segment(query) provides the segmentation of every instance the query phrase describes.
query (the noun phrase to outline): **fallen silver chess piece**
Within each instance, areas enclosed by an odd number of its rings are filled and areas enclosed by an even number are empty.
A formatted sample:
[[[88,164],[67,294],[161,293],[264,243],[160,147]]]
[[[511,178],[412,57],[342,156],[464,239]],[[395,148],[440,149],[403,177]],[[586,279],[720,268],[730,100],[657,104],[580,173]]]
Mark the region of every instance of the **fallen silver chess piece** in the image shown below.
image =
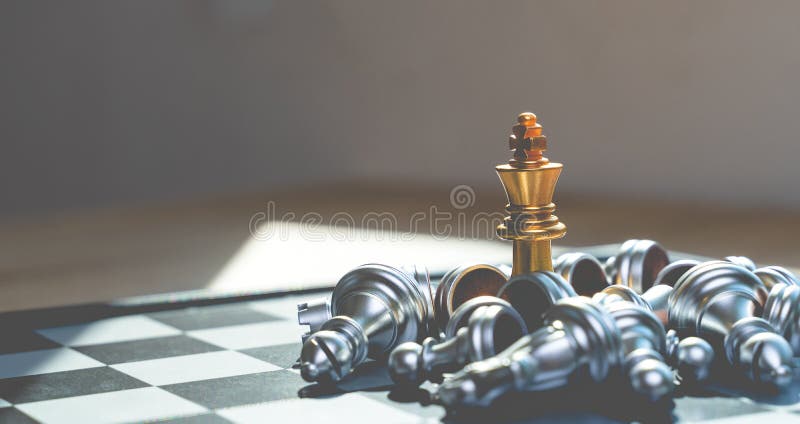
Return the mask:
[[[387,265],[369,264],[355,268],[343,276],[337,284],[331,297],[330,308],[333,317],[324,322],[317,331],[309,335],[303,345],[300,357],[301,376],[307,381],[327,382],[340,380],[369,357],[382,358],[389,354],[392,349],[403,342],[420,340],[429,334],[432,314],[431,289],[426,281],[419,281],[410,273]]]
[[[523,318],[529,331],[533,331],[543,325],[543,316],[548,309],[560,299],[578,296],[572,288],[559,274],[547,271],[536,271],[530,273],[514,276],[498,291],[497,296],[509,302],[520,314]]]
[[[610,285],[602,264],[593,256],[585,253],[577,252],[561,254],[554,262],[554,271],[562,276],[573,288],[578,295],[591,296]]]
[[[493,357],[467,365],[464,369],[446,378],[437,390],[436,396],[441,403],[450,407],[467,405],[478,406],[488,406],[499,396],[511,390],[524,391],[544,390],[566,385],[576,370],[585,370],[588,378],[598,382],[604,380],[612,368],[622,363],[624,353],[621,333],[613,318],[604,307],[585,297],[571,297],[560,300],[548,310],[544,317],[545,326],[519,340],[504,351]]]
[[[786,340],[776,333],[774,328],[765,320],[757,316],[761,311],[761,299],[767,298],[765,286],[753,272],[729,262],[711,261],[693,267],[678,280],[669,301],[669,326],[677,331],[679,335],[696,335],[724,348],[726,358],[734,366],[741,369],[752,381],[780,386],[788,385],[792,378],[792,349]]]
[[[788,341],[793,350],[794,356],[800,356],[800,285],[779,283],[773,286],[766,301],[763,313],[763,318],[767,320],[776,330],[780,334]]]
[[[622,244],[617,255],[609,258],[605,265],[605,271],[613,283],[625,285],[633,289],[638,293],[642,293],[652,287],[657,278],[659,272],[670,263],[667,251],[657,242],[650,240],[631,239]]]
[[[766,286],[767,290],[771,290],[775,285],[782,284],[793,286],[800,285],[800,282],[794,274],[785,268],[778,266],[767,266],[761,268],[753,269],[752,271],[762,282]]]
[[[654,313],[663,325],[668,325],[668,305],[669,297],[673,291],[672,287],[664,285],[657,285],[652,287],[647,291],[640,295],[630,288],[626,286],[616,284],[607,287],[592,296],[592,298],[602,304],[609,304],[618,301],[626,301],[643,307]]]
[[[688,270],[701,263],[700,261],[689,259],[684,259],[671,262],[658,273],[655,280],[654,285],[665,285],[673,287],[683,274],[685,274]]]
[[[714,351],[712,346],[705,340],[701,338],[693,336],[683,338],[679,338],[675,330],[669,330],[666,334],[667,352],[667,363],[677,371],[679,377],[682,381],[693,382],[700,382],[705,380],[710,374],[710,369],[714,359]]]
[[[621,334],[624,358],[622,363],[623,373],[627,378],[633,390],[651,401],[656,401],[672,393],[674,388],[672,369],[665,363],[664,356],[666,352],[666,339],[664,327],[654,314],[650,310],[627,301],[611,302],[605,306],[614,320]]]
[[[508,281],[509,275],[508,270],[490,264],[470,264],[456,267],[444,275],[436,288],[434,299],[434,315],[440,331],[444,331],[451,316],[458,307],[471,299],[481,296],[495,296],[500,288]]]
[[[456,371],[468,363],[484,359],[495,355],[509,346],[528,332],[521,316],[509,303],[499,298],[488,296],[481,296],[468,301],[457,308],[452,317],[445,333],[444,342],[431,337],[427,338],[420,344],[413,342],[403,343],[393,350],[388,360],[388,367],[391,378],[397,383],[405,386],[418,385],[425,380],[429,379],[434,372],[447,372]]]

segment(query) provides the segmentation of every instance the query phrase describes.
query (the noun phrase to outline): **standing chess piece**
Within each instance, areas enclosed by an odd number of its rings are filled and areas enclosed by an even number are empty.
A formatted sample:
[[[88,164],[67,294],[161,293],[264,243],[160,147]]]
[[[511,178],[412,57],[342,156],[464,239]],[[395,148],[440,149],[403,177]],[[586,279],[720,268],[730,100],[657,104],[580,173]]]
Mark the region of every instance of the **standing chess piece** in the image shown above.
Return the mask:
[[[486,264],[460,265],[444,275],[436,289],[434,300],[434,314],[439,330],[444,331],[451,316],[457,308],[471,299],[481,296],[495,296],[500,288],[508,281],[509,275],[498,267]]]
[[[429,287],[423,287],[406,271],[380,264],[369,264],[355,268],[343,276],[337,284],[331,297],[331,312],[333,316],[305,341],[301,350],[300,363],[302,377],[308,381],[330,382],[340,380],[368,358],[383,358],[396,346],[404,342],[419,340],[428,335],[428,326],[432,308]]]
[[[556,207],[552,200],[556,183],[562,169],[562,163],[552,163],[542,155],[547,146],[546,137],[542,135],[542,128],[533,113],[526,112],[519,115],[509,140],[510,149],[514,150],[514,157],[506,164],[496,166],[496,170],[506,192],[508,200],[506,211],[508,215],[497,228],[497,233],[500,238],[513,241],[513,260],[512,275],[519,275],[537,271],[552,271],[551,239],[562,238],[566,232],[566,227],[553,213]]]
[[[524,337],[496,356],[467,365],[464,369],[449,377],[440,385],[436,395],[445,406],[488,406],[499,396],[511,390],[528,391],[544,390],[563,386],[579,372],[585,372],[585,376],[595,381],[603,381],[612,368],[622,363],[623,355],[621,334],[612,317],[606,309],[585,297],[573,297],[559,300],[545,315],[546,326]]]
[[[760,299],[766,298],[766,288],[754,273],[740,266],[725,261],[711,261],[696,266],[684,274],[676,284],[669,301],[669,317],[670,327],[676,329],[680,335],[696,335],[723,347],[727,360],[734,366],[741,369],[752,381],[780,386],[788,384],[792,378],[791,362],[793,349],[774,329],[767,321],[759,317],[762,311]]]
[[[602,265],[594,256],[584,253],[574,252],[563,254],[556,259],[554,263],[554,271],[562,276],[573,288],[578,295],[587,296],[591,296],[600,291],[609,285],[608,280]]]
[[[652,312],[638,305],[628,302],[615,302],[605,306],[614,319],[622,337],[623,355],[622,370],[629,381],[633,390],[651,401],[656,401],[672,393],[674,388],[672,370],[664,361],[663,355],[666,351],[666,341],[664,327]]]
[[[645,240],[631,239],[622,244],[617,255],[609,258],[605,266],[607,273],[615,284],[621,284],[632,288],[639,293],[643,293],[653,285],[659,272],[670,263],[669,258],[666,250],[653,240]]]
[[[498,291],[497,296],[509,302],[522,316],[528,329],[532,331],[542,326],[544,313],[560,299],[577,296],[572,287],[559,275],[553,272],[543,271],[537,271],[526,274],[514,276]]]
[[[626,301],[642,307],[654,313],[661,323],[665,326],[668,322],[668,300],[674,288],[664,285],[657,285],[652,287],[644,293],[640,295],[630,288],[626,286],[618,285],[611,285],[592,296],[593,300],[605,305],[621,301]]]
[[[700,263],[700,261],[688,259],[683,260],[678,260],[672,262],[661,270],[656,277],[654,285],[666,285],[673,287],[683,274],[685,274],[687,271]]]
[[[800,356],[800,286],[793,284],[786,284],[780,283],[774,285],[770,292],[764,307],[763,316],[776,330],[780,334],[787,340],[792,347],[795,357]]]
[[[666,334],[667,349],[666,353],[668,363],[677,370],[679,379],[683,382],[699,382],[704,380],[709,376],[714,357],[714,351],[711,345],[705,340],[701,338],[692,336],[680,339],[675,330],[669,330]]]
[[[430,336],[421,343],[406,342],[394,349],[389,357],[388,366],[391,378],[397,383],[405,386],[418,385],[423,381],[430,378],[433,373],[455,371],[467,363],[481,360],[495,355],[509,346],[528,332],[525,324],[518,312],[508,303],[499,298],[488,296],[481,296],[470,300],[459,307],[455,312],[446,333],[446,341],[440,342]]]

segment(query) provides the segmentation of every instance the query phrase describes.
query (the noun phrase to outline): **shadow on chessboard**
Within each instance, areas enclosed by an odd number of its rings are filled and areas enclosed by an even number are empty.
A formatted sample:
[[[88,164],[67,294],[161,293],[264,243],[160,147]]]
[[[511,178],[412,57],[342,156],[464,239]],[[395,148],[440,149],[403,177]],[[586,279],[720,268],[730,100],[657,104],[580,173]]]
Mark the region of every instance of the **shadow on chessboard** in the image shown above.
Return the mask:
[[[800,373],[796,372],[793,383],[782,390],[756,385],[725,364],[712,370],[712,377],[703,385],[685,383],[677,387],[674,397],[657,402],[651,402],[632,392],[620,374],[612,374],[604,383],[594,383],[584,379],[575,381],[563,388],[545,391],[507,394],[499,398],[488,408],[460,408],[448,410],[436,407],[441,421],[447,423],[534,423],[549,422],[610,423],[627,422],[670,423],[676,421],[679,415],[683,417],[713,416],[717,414],[730,415],[733,404],[719,400],[738,400],[782,407],[796,404],[800,396]],[[435,385],[428,383],[417,389],[402,389],[394,386],[385,367],[378,362],[368,362],[359,367],[354,373],[335,385],[312,384],[304,387],[298,392],[298,397],[327,398],[351,392],[369,392],[373,397],[380,396],[386,401],[409,405],[428,407],[435,404],[433,393]],[[680,403],[680,415],[676,409],[676,402]],[[692,402],[680,402],[689,398]]]

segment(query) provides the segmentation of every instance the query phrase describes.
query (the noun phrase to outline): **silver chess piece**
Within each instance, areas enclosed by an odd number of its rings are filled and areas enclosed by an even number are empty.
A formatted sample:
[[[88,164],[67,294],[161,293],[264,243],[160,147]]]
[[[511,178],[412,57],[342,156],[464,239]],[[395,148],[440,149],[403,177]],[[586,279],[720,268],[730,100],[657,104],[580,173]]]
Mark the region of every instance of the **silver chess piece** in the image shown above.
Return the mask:
[[[545,315],[545,326],[522,338],[498,355],[468,365],[457,373],[447,377],[439,387],[436,396],[443,405],[450,407],[470,405],[475,406],[488,406],[499,396],[509,391],[538,391],[563,386],[580,371],[585,371],[587,377],[598,382],[604,380],[612,368],[621,364],[623,357],[622,338],[614,319],[604,307],[584,297],[573,297],[559,300]]]
[[[622,364],[622,370],[629,381],[633,390],[651,401],[656,401],[672,393],[674,389],[672,369],[666,364],[663,356],[666,351],[666,340],[664,327],[655,315],[651,311],[630,302],[614,302],[605,306],[613,318],[621,334],[624,358]]]
[[[520,314],[523,318],[529,331],[537,329],[543,325],[543,316],[548,309],[560,299],[577,296],[573,288],[558,274],[548,271],[535,271],[530,273],[514,276],[498,291],[497,296],[509,302]]]
[[[610,277],[613,283],[625,285],[634,289],[639,293],[643,293],[653,285],[659,272],[670,263],[667,251],[655,241],[631,239],[622,244],[617,255],[609,258],[605,265],[606,274]]]
[[[303,345],[300,357],[301,376],[308,381],[330,382],[340,380],[369,357],[377,359],[385,357],[396,346],[407,341],[419,340],[427,335],[432,306],[429,287],[424,286],[406,271],[385,265],[369,264],[355,268],[342,277],[332,292],[330,307],[333,317],[320,326],[319,331],[310,335]]]
[[[792,375],[791,365],[792,348],[774,329],[766,320],[758,317],[762,311],[760,299],[765,298],[765,287],[755,274],[743,267],[725,261],[711,261],[695,266],[682,276],[675,286],[669,301],[669,317],[670,327],[676,329],[680,335],[696,335],[724,348],[727,360],[736,367],[741,368],[750,379],[757,382],[781,386],[791,383]]]
[[[753,272],[764,284],[770,291],[776,284],[796,285],[800,285],[800,281],[791,271],[779,266],[768,266],[757,269],[754,269]]]
[[[649,304],[647,304],[641,296],[632,289],[626,286],[618,285],[611,285],[593,295],[592,299],[603,305],[609,305],[613,303],[625,301],[644,307],[650,308]]]
[[[597,259],[593,256],[585,253],[575,252],[560,255],[554,262],[554,272],[561,275],[573,288],[578,295],[589,296],[598,292],[609,285],[608,279],[603,267]]]
[[[700,261],[688,259],[673,261],[661,270],[656,277],[654,284],[657,285],[667,285],[671,287],[679,280],[682,275],[692,268],[700,263]]]
[[[626,301],[642,307],[654,313],[661,323],[665,326],[668,322],[668,303],[669,297],[673,291],[672,287],[664,285],[657,285],[652,287],[647,291],[640,295],[630,288],[626,286],[618,285],[612,285],[595,294],[592,298],[596,301],[605,305],[621,301]]]
[[[310,330],[301,336],[303,344],[307,340],[310,335],[320,330],[323,324],[331,318],[332,318],[330,300],[329,298],[325,297],[302,303],[297,305],[298,317],[298,323],[301,325],[308,325]]]
[[[675,368],[681,381],[686,381],[699,382],[704,380],[709,376],[714,357],[714,351],[711,345],[705,340],[701,338],[692,336],[680,339],[675,330],[670,330],[666,332],[667,350],[666,352],[668,364]]]
[[[436,322],[440,331],[444,331],[451,316],[458,307],[469,300],[481,296],[495,296],[500,288],[507,282],[510,274],[507,267],[484,264],[470,264],[457,267],[449,271],[441,280],[436,290],[434,298],[434,313]]]
[[[764,307],[763,316],[789,343],[792,347],[795,358],[800,356],[800,286],[795,284],[788,284],[778,283],[773,286],[770,292]]]
[[[306,302],[301,303],[297,305],[298,315],[298,323],[301,325],[309,325],[309,331],[303,334],[301,338],[304,344],[310,335],[320,330],[323,324],[332,317],[330,297],[322,297]],[[433,289],[427,268],[421,265],[412,264],[395,267],[396,269],[404,272],[415,281],[421,287],[427,287],[427,291],[430,298],[433,299]],[[429,320],[429,327],[435,325],[432,315]]]
[[[724,262],[725,261],[741,266],[751,271],[755,271],[756,267],[755,263],[749,258],[744,256],[728,256],[724,258]]]
[[[445,341],[440,342],[430,336],[420,344],[413,342],[406,342],[394,349],[389,357],[388,366],[391,378],[397,383],[403,385],[417,385],[426,380],[435,372],[446,372],[458,370],[467,363],[482,360],[495,355],[509,346],[528,332],[521,316],[509,303],[499,298],[488,296],[481,296],[468,301],[456,309],[447,328]]]

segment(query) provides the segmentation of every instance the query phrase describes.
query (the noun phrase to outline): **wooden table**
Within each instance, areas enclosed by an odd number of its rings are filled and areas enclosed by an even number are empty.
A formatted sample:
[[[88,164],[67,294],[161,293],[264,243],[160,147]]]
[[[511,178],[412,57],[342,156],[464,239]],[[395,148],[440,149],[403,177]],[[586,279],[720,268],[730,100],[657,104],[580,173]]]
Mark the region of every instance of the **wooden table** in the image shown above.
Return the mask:
[[[451,208],[449,199],[450,187],[397,186],[376,184],[367,186],[335,185],[284,192],[253,194],[158,205],[105,209],[7,220],[0,225],[0,288],[0,311],[98,301],[137,295],[199,289],[214,284],[252,239],[249,224],[255,213],[266,211],[268,201],[274,201],[279,214],[293,210],[298,217],[306,212],[317,212],[327,221],[335,212],[347,212],[358,218],[371,211],[394,213],[400,231],[408,231],[410,219],[416,211],[429,213],[433,204],[439,212],[464,213],[469,217],[478,212],[501,212],[505,201],[498,189],[477,190],[475,205],[463,210]],[[557,244],[575,246],[622,242],[629,238],[651,238],[670,249],[717,257],[732,255],[748,256],[760,263],[800,267],[800,248],[795,244],[800,230],[800,216],[797,212],[766,210],[737,210],[726,207],[629,199],[609,199],[559,194],[556,199],[559,218],[568,225],[568,236]],[[280,287],[288,269],[301,278],[307,272],[316,271],[315,279],[328,278],[332,284],[338,276],[325,274],[313,266],[319,259],[296,254],[297,250],[282,252],[281,245],[271,251],[270,265],[249,270],[264,288]],[[510,254],[510,245],[497,241],[470,244],[473,253],[484,250],[491,256]],[[466,239],[475,233],[486,238],[486,231],[467,230]],[[347,256],[347,247],[337,249],[338,254]],[[431,232],[424,224],[419,232]]]

